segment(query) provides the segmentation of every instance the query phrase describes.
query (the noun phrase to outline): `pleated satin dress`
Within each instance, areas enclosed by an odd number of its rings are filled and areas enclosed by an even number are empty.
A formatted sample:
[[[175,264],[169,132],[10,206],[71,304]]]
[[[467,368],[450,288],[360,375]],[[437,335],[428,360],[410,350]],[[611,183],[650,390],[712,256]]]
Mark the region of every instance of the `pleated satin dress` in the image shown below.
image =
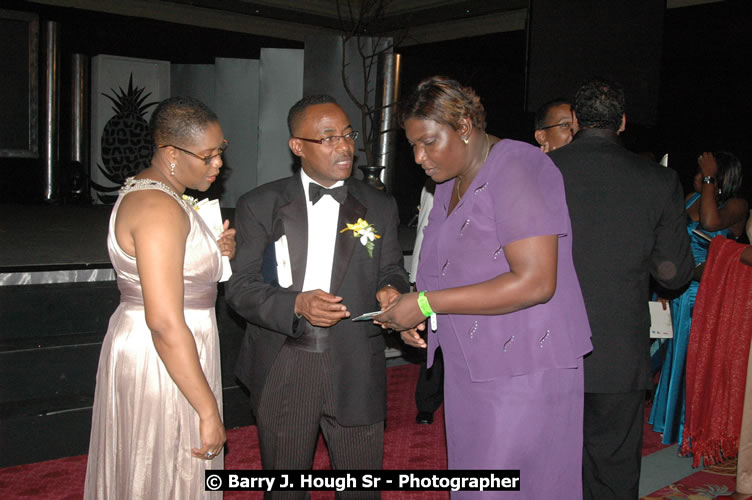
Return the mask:
[[[133,191],[144,189],[159,189],[173,196],[189,216],[190,224],[184,263],[184,297],[185,319],[194,336],[202,369],[222,412],[222,396],[219,343],[214,306],[222,268],[220,251],[210,230],[193,209],[165,185],[153,181],[128,179],[114,207],[110,218],[107,245],[121,295],[120,304],[112,316],[103,343],[98,366],[84,498],[113,500],[158,499],[192,499],[221,498],[221,492],[204,492],[204,473],[206,469],[222,469],[224,464],[223,453],[210,461],[194,458],[190,449],[201,447],[198,415],[169,375],[153,344],[151,332],[146,323],[141,285],[135,260],[118,246],[114,230],[119,207],[123,198]]]

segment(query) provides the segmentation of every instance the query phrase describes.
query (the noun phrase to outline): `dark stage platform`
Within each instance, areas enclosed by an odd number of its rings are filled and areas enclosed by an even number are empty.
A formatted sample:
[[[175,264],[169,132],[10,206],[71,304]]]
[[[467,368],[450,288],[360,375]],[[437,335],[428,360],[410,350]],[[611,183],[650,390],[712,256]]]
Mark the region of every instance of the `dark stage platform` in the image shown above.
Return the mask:
[[[0,450],[0,467],[39,461],[85,453],[88,446],[91,412],[98,357],[109,319],[119,302],[119,291],[110,273],[103,281],[77,281],[80,276],[95,274],[94,270],[111,268],[106,247],[107,230],[111,206],[6,205],[0,205],[0,278],[7,277],[7,281],[0,280]],[[219,284],[216,308],[222,358],[224,423],[229,428],[253,423],[247,395],[234,377],[235,357],[244,334],[245,322],[230,309],[224,299],[224,285]],[[403,227],[400,231],[400,241],[407,257],[411,253],[415,229]],[[19,281],[12,278],[39,271],[37,281]],[[233,221],[234,209],[223,209],[223,216]],[[55,276],[47,281],[47,274]]]
[[[106,247],[107,228],[112,206],[0,205],[0,273],[82,269],[111,268]]]

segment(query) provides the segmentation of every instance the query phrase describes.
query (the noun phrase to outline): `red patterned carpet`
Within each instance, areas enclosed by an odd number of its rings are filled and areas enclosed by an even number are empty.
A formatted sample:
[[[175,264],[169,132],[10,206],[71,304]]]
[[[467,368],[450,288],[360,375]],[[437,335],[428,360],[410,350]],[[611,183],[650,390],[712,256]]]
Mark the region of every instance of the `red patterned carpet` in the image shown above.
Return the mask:
[[[387,369],[387,425],[385,433],[384,469],[447,469],[443,413],[442,409],[437,410],[434,425],[419,425],[415,423],[414,389],[418,374],[418,365],[406,365]],[[0,468],[0,499],[78,500],[82,497],[87,456],[82,455],[37,463],[4,468]],[[256,426],[229,429],[225,465],[226,469],[261,469]],[[449,498],[447,493],[427,492],[385,492],[383,498],[390,499],[428,500]],[[314,469],[330,469],[328,456],[322,439],[320,438],[314,461]],[[226,492],[225,499],[262,499],[262,493]],[[312,500],[334,499],[333,493],[313,492]]]
[[[443,411],[438,410],[434,425],[419,425],[415,423],[414,389],[418,374],[418,365],[406,365],[387,369],[387,425],[385,435],[384,469],[447,469],[445,445]],[[83,455],[0,469],[0,499],[78,500],[82,497],[87,455]],[[678,499],[707,500],[732,492],[735,485],[735,460],[724,464],[709,467],[643,498],[643,500],[669,500]],[[225,467],[229,469],[261,469],[256,426],[229,429]],[[383,492],[384,499],[430,500],[450,498],[446,492]],[[646,424],[644,435],[643,456],[664,448],[659,436]],[[324,442],[320,439],[314,462],[314,469],[329,469],[330,465]],[[262,499],[261,493],[226,492],[225,499]],[[313,492],[312,500],[334,499],[333,493]]]
[[[641,500],[677,500],[681,499],[700,500],[710,500],[722,495],[729,495],[735,491],[736,459],[731,459],[719,464],[710,466],[646,496],[642,497]]]

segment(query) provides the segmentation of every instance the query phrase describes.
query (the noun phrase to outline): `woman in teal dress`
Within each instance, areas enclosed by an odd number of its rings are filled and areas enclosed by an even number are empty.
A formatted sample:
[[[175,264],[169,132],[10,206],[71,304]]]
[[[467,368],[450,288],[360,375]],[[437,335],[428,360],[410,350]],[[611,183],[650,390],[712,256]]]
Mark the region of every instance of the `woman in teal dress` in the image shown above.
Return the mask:
[[[748,211],[748,202],[740,196],[742,180],[741,164],[736,156],[727,152],[705,153],[698,157],[699,168],[694,180],[694,192],[688,195],[685,204],[688,220],[687,229],[689,233],[692,251],[697,266],[694,279],[680,296],[671,301],[671,310],[674,338],[667,340],[667,349],[649,420],[655,431],[663,434],[662,443],[668,445],[677,441],[681,442],[685,415],[685,367],[692,315],[700,279],[710,242],[693,231],[698,230],[711,238],[721,235],[735,239],[743,234]]]

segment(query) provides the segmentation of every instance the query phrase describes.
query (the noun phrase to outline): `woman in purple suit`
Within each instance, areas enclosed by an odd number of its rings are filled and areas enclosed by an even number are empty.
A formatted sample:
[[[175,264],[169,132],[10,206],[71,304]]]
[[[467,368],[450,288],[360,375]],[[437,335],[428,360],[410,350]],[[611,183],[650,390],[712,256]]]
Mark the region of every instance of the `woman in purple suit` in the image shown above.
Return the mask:
[[[418,274],[418,293],[404,294],[376,319],[384,326],[401,331],[404,342],[416,347],[428,347],[429,366],[438,345],[443,349],[445,366],[445,414],[449,469],[521,469],[520,491],[507,493],[511,497],[530,499],[582,498],[583,356],[591,350],[589,325],[572,259],[571,229],[562,177],[548,156],[529,144],[490,136],[485,131],[485,112],[475,91],[450,79],[435,77],[422,81],[400,109],[400,121],[413,148],[415,160],[438,185],[421,252]],[[427,316],[436,328],[424,328]],[[427,345],[418,330],[427,329]],[[458,492],[453,498],[461,498],[471,493]],[[491,497],[505,495],[499,492],[486,492]]]

